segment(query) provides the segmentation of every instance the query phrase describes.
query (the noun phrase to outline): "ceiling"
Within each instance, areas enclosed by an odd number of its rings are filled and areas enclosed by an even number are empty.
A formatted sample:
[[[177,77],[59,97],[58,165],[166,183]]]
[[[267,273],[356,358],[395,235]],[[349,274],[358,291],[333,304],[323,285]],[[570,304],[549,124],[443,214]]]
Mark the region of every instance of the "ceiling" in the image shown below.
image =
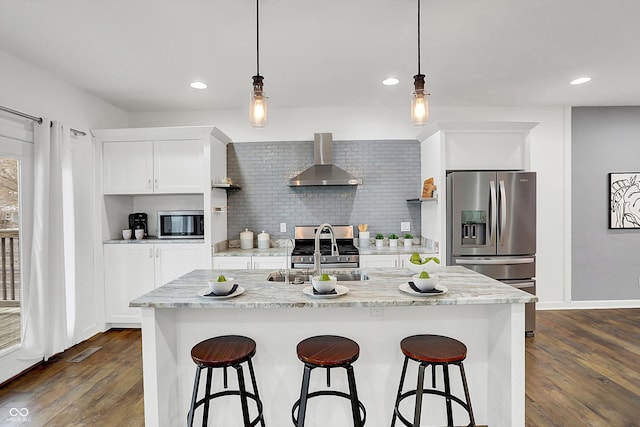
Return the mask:
[[[256,71],[255,0],[0,0],[0,49],[130,112],[179,111],[247,108],[252,78]],[[422,71],[426,76],[433,109],[439,106],[523,106],[640,105],[640,58],[636,44],[640,37],[640,0],[422,0]],[[408,105],[413,76],[417,71],[417,1],[411,0],[260,0],[260,72],[265,78],[265,88],[272,108],[385,106]],[[591,76],[593,81],[576,87],[568,82],[584,75]],[[210,88],[199,91],[188,86],[194,79],[206,82]],[[382,86],[381,81],[391,75],[401,80],[398,86]]]

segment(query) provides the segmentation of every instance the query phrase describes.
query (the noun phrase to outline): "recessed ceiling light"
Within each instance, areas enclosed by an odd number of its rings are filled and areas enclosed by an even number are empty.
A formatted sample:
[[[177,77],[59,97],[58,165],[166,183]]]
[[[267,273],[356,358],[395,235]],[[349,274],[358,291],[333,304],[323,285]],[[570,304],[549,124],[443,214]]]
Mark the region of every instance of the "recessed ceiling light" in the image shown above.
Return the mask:
[[[190,83],[190,86],[195,89],[205,89],[207,88],[207,84],[203,82],[199,82],[198,81]]]
[[[591,77],[580,77],[582,78],[578,78],[570,82],[570,84],[575,85],[577,85],[585,83],[590,81],[591,79]]]
[[[388,78],[382,81],[383,84],[388,86],[397,85],[399,82],[400,81],[396,78]]]

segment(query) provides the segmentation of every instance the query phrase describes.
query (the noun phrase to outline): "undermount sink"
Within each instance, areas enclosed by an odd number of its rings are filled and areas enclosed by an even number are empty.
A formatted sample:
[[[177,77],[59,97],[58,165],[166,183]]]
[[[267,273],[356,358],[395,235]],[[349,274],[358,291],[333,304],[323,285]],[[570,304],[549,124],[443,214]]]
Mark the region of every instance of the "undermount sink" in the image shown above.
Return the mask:
[[[359,270],[323,270],[323,272],[336,277],[337,281],[364,281],[369,280],[369,276],[365,273]],[[290,270],[289,277],[289,283],[296,284],[310,283],[311,275],[308,270],[298,271],[294,270]],[[279,282],[285,282],[285,271],[276,271],[269,274],[267,278],[268,281]]]

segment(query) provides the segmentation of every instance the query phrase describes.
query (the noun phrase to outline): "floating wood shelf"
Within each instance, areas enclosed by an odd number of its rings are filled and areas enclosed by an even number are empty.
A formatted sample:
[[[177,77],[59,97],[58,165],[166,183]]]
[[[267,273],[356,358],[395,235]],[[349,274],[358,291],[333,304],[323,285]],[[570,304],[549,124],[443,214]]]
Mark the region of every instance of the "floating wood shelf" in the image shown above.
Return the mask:
[[[219,188],[231,190],[240,190],[241,188],[240,186],[233,184],[212,184],[211,188]]]
[[[407,199],[407,202],[409,203],[413,203],[432,202],[437,202],[439,198],[435,197],[431,197],[433,198],[423,198]]]

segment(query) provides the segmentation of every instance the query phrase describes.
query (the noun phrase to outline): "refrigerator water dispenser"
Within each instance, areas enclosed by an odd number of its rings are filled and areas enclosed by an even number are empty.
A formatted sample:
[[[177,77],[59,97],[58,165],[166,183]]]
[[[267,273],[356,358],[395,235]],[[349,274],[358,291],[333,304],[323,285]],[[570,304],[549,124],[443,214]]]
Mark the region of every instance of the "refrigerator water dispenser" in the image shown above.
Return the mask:
[[[482,210],[462,210],[461,213],[461,245],[486,245],[486,211]]]

